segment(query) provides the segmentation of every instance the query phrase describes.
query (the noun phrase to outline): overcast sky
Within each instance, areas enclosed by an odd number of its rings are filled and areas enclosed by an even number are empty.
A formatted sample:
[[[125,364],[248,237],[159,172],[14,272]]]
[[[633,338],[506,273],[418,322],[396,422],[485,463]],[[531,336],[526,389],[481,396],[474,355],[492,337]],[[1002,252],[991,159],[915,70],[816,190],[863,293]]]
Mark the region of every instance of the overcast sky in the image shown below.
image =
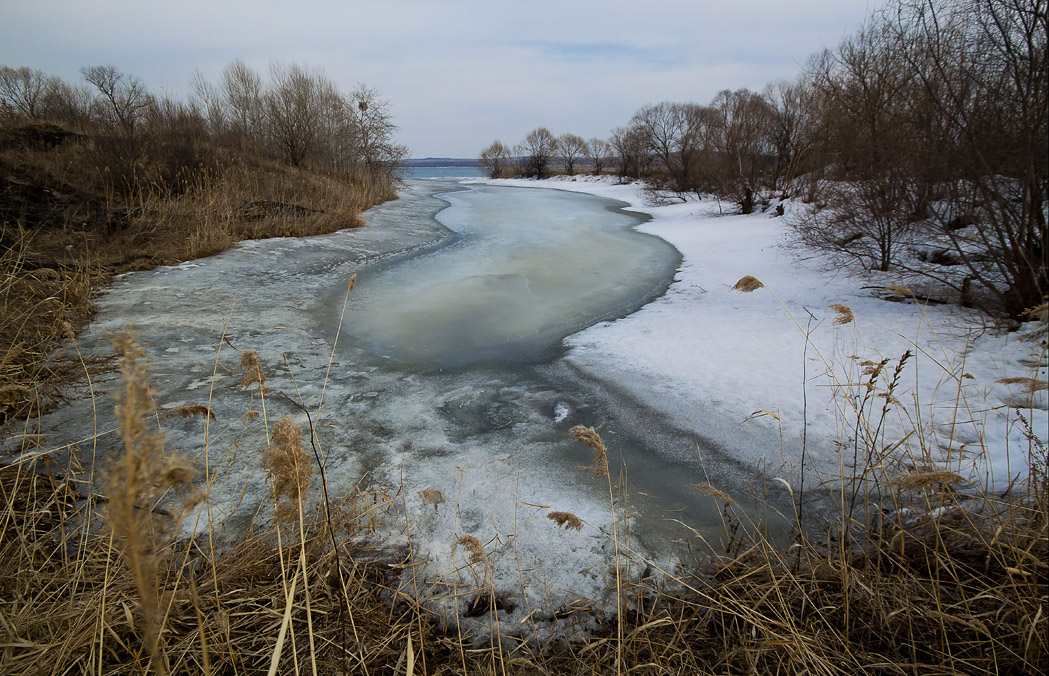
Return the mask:
[[[770,81],[795,77],[809,56],[857,29],[879,0],[603,0],[387,0],[383,1],[167,0],[0,0],[0,64],[33,67],[75,82],[82,66],[112,64],[141,78],[154,93],[185,97],[194,68],[215,82],[226,62],[239,57],[264,76],[273,60],[319,67],[346,92],[363,82],[391,103],[400,142],[409,147],[411,156],[474,157],[495,138],[513,145],[535,126],[546,126],[554,133],[606,138],[613,127],[623,125],[640,106],[665,100],[707,103],[720,89],[760,89]]]

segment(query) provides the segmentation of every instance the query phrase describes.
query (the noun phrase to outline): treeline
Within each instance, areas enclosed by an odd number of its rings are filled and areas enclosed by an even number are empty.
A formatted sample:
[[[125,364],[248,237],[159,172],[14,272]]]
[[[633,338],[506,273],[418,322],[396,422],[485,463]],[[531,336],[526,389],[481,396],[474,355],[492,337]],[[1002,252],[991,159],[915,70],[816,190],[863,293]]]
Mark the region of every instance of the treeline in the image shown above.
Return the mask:
[[[768,85],[762,93],[724,90],[707,104],[669,102],[645,106],[606,140],[554,135],[539,127],[512,149],[497,141],[480,153],[480,163],[491,176],[546,176],[558,168],[570,174],[582,171],[645,180],[652,188],[671,195],[717,195],[747,214],[777,199],[799,197],[813,206],[793,223],[808,242],[872,270],[914,271],[954,292],[962,303],[982,303],[1017,317],[1043,302],[1049,290],[1046,260],[1047,205],[1049,201],[1049,86],[1046,0],[901,0],[874,14],[862,28],[835,48],[813,56],[797,80]]]
[[[223,147],[239,155],[254,154],[279,159],[291,166],[334,171],[342,174],[389,178],[407,149],[395,143],[389,105],[373,90],[360,85],[351,92],[342,92],[322,71],[294,64],[271,66],[267,81],[238,59],[226,66],[217,82],[209,82],[198,70],[192,78],[192,95],[185,101],[153,95],[139,78],[109,65],[81,68],[83,82],[71,83],[31,68],[0,66],[0,123],[8,127],[31,123],[51,123],[90,135],[93,145],[93,161],[99,174],[113,188],[126,194],[145,186],[179,193],[200,174],[221,169]]]
[[[297,65],[274,65],[266,78],[235,60],[212,82],[197,73],[186,101],[155,95],[135,76],[109,65],[83,68],[83,81],[72,83],[28,67],[0,66],[0,433],[13,421],[29,420],[61,402],[67,387],[85,377],[84,365],[55,351],[89,321],[93,310],[93,292],[118,274],[214,255],[245,239],[312,236],[363,225],[360,215],[368,207],[396,197],[394,173],[406,149],[396,144],[389,104],[363,85],[344,93],[320,71]]]

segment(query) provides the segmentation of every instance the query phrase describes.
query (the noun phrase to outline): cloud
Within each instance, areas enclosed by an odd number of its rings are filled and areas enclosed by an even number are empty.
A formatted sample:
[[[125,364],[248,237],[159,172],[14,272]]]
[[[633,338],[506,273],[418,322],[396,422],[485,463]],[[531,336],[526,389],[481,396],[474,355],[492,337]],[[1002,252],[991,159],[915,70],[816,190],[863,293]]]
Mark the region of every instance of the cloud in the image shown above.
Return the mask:
[[[473,155],[497,136],[512,144],[537,125],[587,136],[607,136],[613,126],[624,124],[639,106],[662,100],[708,101],[721,88],[761,88],[766,82],[796,74],[809,54],[836,43],[863,20],[869,10],[866,0],[804,0],[797,2],[746,0],[718,4],[688,0],[621,1],[559,0],[501,3],[484,0],[389,0],[382,2],[303,1],[295,4],[273,0],[233,2],[190,0],[180,3],[147,3],[125,0],[5,2],[0,30],[0,64],[33,66],[75,82],[79,67],[109,62],[142,78],[154,91],[183,96],[194,68],[215,79],[227,62],[238,57],[264,74],[272,60],[319,66],[346,91],[362,81],[391,101],[402,141],[417,155]]]

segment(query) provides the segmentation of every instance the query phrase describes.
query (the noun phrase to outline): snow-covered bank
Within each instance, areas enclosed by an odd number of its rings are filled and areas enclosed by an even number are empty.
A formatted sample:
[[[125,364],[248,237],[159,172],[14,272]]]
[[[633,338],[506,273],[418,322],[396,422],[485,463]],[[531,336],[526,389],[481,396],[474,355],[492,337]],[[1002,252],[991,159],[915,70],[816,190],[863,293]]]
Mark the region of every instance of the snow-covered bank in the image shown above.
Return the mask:
[[[903,297],[887,302],[881,288],[901,281],[890,273],[868,274],[836,268],[817,253],[794,245],[786,219],[764,214],[722,216],[713,200],[653,205],[639,185],[619,185],[612,180],[565,179],[501,180],[498,184],[551,187],[620,199],[654,218],[638,228],[667,240],[681,252],[685,260],[666,295],[626,318],[600,324],[569,337],[567,360],[586,374],[613,383],[669,417],[674,424],[756,464],[762,460],[796,469],[800,463],[803,431],[808,430],[808,462],[827,477],[852,473],[851,441],[859,410],[877,426],[886,398],[863,400],[867,393],[865,367],[888,358],[876,395],[887,387],[899,359],[910,350],[885,418],[886,440],[891,444],[915,430],[898,450],[909,461],[938,463],[997,488],[1026,472],[1029,446],[1021,414],[1044,442],[1048,425],[1046,390],[1029,393],[1030,383],[1000,381],[1020,377],[1047,381],[1045,342],[1024,340],[1025,331],[1005,333],[992,329],[989,320],[977,312],[949,306],[927,306]],[[758,278],[767,288],[746,294],[732,289],[747,274]],[[855,321],[838,323],[834,302],[851,308]],[[766,441],[781,438],[781,446]]]

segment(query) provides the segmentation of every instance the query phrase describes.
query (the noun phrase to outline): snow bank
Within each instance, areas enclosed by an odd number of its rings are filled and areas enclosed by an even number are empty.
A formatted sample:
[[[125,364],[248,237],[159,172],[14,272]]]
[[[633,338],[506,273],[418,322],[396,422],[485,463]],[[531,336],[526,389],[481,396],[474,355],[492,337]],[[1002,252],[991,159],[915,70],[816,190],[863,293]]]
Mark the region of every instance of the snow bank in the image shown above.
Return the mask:
[[[1028,470],[1029,441],[1023,419],[1044,442],[1049,423],[1045,390],[1030,394],[1030,381],[1000,382],[1016,378],[1047,379],[1045,344],[1020,332],[997,332],[985,315],[953,306],[928,306],[900,294],[887,301],[884,287],[901,282],[890,273],[866,273],[834,267],[827,258],[794,242],[787,220],[767,214],[720,215],[717,202],[705,200],[655,206],[639,184],[618,184],[608,179],[563,178],[544,181],[540,185],[619,199],[653,218],[638,229],[665,239],[682,253],[684,261],[666,295],[626,318],[594,326],[568,338],[568,362],[593,377],[615,383],[664,414],[678,427],[712,440],[749,462],[780,461],[790,470],[800,465],[803,432],[807,430],[808,463],[826,476],[852,473],[852,442],[859,417],[876,429],[886,407],[885,393],[902,356],[909,351],[881,426],[888,444],[914,431],[897,452],[907,464],[945,466],[992,488],[1000,488]],[[747,438],[758,429],[782,435],[782,448],[750,445]],[[734,283],[747,274],[756,277],[767,287],[748,294],[733,290]],[[866,369],[888,358],[873,392],[868,393]],[[855,321],[836,324],[835,302],[850,308]],[[534,180],[502,180],[500,184],[536,186]]]

